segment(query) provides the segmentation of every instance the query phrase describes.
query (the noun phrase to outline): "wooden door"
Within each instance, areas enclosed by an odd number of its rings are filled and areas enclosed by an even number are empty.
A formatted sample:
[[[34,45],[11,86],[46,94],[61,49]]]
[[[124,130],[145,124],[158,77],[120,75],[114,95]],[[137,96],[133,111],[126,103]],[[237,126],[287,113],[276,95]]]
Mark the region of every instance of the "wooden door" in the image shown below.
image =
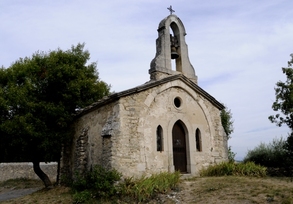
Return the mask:
[[[185,132],[180,122],[176,122],[172,130],[173,149],[173,160],[175,168],[175,170],[177,170],[183,173],[186,173],[187,171],[187,166],[186,149],[186,145]]]

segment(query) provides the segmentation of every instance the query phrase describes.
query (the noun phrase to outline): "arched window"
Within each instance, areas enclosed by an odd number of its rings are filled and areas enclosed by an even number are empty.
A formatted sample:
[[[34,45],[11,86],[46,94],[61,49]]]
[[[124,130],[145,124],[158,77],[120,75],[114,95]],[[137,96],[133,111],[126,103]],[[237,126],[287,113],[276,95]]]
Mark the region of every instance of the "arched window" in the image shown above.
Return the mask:
[[[159,152],[163,151],[163,130],[161,126],[159,125],[157,128],[156,134],[157,146],[157,151],[161,151]]]
[[[195,138],[196,142],[196,150],[201,152],[202,151],[202,147],[201,134],[199,129],[197,127],[196,132]]]

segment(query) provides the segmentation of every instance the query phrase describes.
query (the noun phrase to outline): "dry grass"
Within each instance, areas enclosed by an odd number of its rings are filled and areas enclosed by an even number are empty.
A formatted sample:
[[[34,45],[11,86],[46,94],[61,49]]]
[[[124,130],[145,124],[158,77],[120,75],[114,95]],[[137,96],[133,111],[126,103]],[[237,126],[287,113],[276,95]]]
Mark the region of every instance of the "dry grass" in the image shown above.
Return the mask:
[[[0,183],[0,193],[7,189],[19,189],[32,188],[39,187],[43,185],[41,180],[35,180],[23,178],[19,178],[17,179],[11,179],[1,182]]]
[[[68,204],[73,203],[71,194],[70,193],[70,189],[65,187],[56,187],[52,189],[43,189],[29,195],[22,197],[6,201],[4,201],[0,202],[2,204]]]
[[[185,180],[181,185],[180,200],[184,203],[219,203],[223,204],[227,203],[278,203],[289,204],[293,203],[293,182],[289,179],[282,178],[284,179],[271,178],[267,177],[268,178],[243,177],[228,176],[226,177],[207,177],[197,178],[193,180]]]
[[[269,177],[265,178],[245,177],[228,176],[224,177],[204,177],[184,180],[180,183],[178,191],[168,193],[167,195],[162,195],[148,203],[167,203],[171,204],[176,203],[210,203],[208,204],[217,203],[225,204],[236,203],[243,203],[247,204],[252,203],[264,203],[293,204],[293,181],[289,178],[271,178]],[[30,195],[8,201],[1,202],[1,204],[32,204],[30,203],[42,204],[49,203],[51,204],[60,203],[68,204],[73,203],[69,188],[61,187],[55,187],[54,189],[46,190],[41,190]],[[131,204],[136,202],[127,202]],[[0,183],[0,187],[4,187]]]

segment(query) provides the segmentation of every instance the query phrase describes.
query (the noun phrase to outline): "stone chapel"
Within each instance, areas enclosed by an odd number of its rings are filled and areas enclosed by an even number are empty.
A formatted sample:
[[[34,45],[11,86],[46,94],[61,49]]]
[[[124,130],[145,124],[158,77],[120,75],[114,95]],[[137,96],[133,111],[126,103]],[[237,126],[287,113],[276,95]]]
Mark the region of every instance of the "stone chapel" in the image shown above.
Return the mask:
[[[95,165],[101,165],[107,168],[114,168],[124,175],[137,177],[165,171],[170,172],[177,170],[182,173],[197,176],[202,168],[227,160],[228,155],[227,138],[221,123],[220,113],[224,106],[204,90],[198,86],[195,71],[188,58],[188,49],[185,39],[186,32],[182,21],[172,13],[159,23],[158,30],[158,37],[156,41],[156,55],[149,66],[150,81],[140,86],[108,96],[84,109],[78,115],[74,127],[74,134],[71,143],[64,147],[61,164],[61,171],[72,177],[75,171],[83,172]],[[176,70],[172,70],[171,60],[175,60]]]

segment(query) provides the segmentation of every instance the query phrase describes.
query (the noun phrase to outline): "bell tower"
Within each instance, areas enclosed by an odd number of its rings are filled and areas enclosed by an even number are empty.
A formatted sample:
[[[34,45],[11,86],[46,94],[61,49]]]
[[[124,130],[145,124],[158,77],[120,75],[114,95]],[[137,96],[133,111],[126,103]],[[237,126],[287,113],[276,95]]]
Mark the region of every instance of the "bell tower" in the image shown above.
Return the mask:
[[[167,77],[171,75],[182,74],[197,84],[197,77],[193,67],[189,60],[188,53],[188,48],[185,39],[186,32],[182,21],[175,15],[171,13],[175,11],[173,11],[171,5],[169,9],[171,14],[165,18],[159,23],[158,30],[158,37],[156,40],[156,53],[155,57],[151,62],[149,72],[151,80],[159,80],[163,78]],[[171,60],[175,60],[176,69],[172,71],[172,65]]]

